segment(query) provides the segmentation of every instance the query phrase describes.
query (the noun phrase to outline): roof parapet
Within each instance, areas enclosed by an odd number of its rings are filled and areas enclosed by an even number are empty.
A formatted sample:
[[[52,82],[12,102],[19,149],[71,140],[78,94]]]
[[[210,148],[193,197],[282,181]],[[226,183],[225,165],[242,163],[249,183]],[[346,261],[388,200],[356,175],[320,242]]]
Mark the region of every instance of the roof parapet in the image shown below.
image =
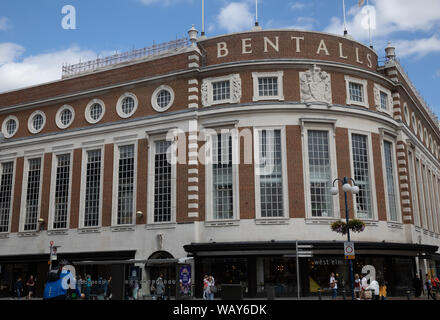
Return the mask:
[[[122,53],[98,59],[79,63],[71,65],[63,65],[62,70],[62,79],[68,78],[74,76],[90,73],[100,69],[111,67],[119,64],[143,59],[144,58],[173,52],[183,48],[188,48],[191,44],[190,42],[186,37],[178,39],[172,41],[151,46]]]

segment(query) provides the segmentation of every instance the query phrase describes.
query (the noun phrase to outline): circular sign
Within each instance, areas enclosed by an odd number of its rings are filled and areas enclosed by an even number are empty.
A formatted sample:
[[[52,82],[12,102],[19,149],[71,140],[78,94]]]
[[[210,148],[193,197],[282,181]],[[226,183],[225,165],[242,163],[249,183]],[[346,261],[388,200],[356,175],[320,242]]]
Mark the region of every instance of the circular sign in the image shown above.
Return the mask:
[[[346,252],[347,254],[351,254],[353,251],[353,247],[349,246],[346,247]]]

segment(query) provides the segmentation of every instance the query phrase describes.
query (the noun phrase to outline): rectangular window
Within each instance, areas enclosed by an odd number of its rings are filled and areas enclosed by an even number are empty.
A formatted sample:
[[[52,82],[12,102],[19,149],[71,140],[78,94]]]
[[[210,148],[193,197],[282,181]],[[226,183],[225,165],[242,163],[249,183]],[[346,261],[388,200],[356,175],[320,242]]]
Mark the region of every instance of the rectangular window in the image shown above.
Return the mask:
[[[329,142],[328,131],[308,130],[308,151],[310,183],[311,208],[313,217],[333,217],[333,208],[332,197],[330,192],[331,184],[331,170],[329,148]]]
[[[394,160],[393,153],[393,144],[387,141],[384,141],[384,147],[385,165],[386,175],[387,193],[388,201],[389,217],[390,221],[396,222],[398,221],[397,206],[396,193],[395,182],[394,163],[393,158]]]
[[[63,229],[67,228],[68,211],[69,203],[69,194],[70,172],[71,159],[70,154],[65,154],[63,155],[59,155],[56,157],[57,165],[56,171],[55,192],[55,200],[53,228],[56,229]]]
[[[232,138],[230,133],[225,134],[220,134],[212,137],[212,170],[213,192],[213,219],[232,219],[234,214],[233,209],[233,181],[232,158]]]
[[[284,217],[283,190],[283,178],[282,169],[281,146],[281,130],[259,130],[259,165],[260,197],[261,217]]]
[[[134,200],[134,165],[135,161],[134,154],[134,145],[128,145],[126,146],[120,146],[119,149],[118,180],[118,189],[117,224],[122,225],[133,224]]]
[[[215,102],[219,101],[228,100],[230,99],[230,82],[228,79],[227,81],[223,81],[215,82],[212,83],[213,91],[213,101]]]
[[[419,159],[416,159],[418,175],[418,183],[419,191],[418,189],[419,194],[421,214],[422,220],[422,226],[423,228],[427,228],[427,223],[425,205],[424,190],[423,181],[424,181],[421,163]]]
[[[388,110],[388,94],[385,94],[387,93],[381,91],[380,94],[380,100],[381,108],[384,110]]]
[[[87,152],[86,179],[85,204],[84,227],[95,227],[99,225],[100,204],[101,190],[101,163],[102,159],[101,150],[92,150]]]
[[[11,211],[12,197],[13,177],[14,163],[12,162],[1,163],[1,170],[0,193],[0,232],[9,232],[9,223]]]
[[[28,172],[27,188],[26,199],[26,211],[24,229],[26,231],[37,230],[38,214],[39,210],[40,192],[41,166],[41,158],[27,160],[29,165]]]
[[[412,199],[413,207],[414,221],[416,226],[421,226],[419,212],[419,207],[417,193],[417,184],[415,174],[414,161],[414,157],[412,152],[408,152],[409,172]]]
[[[368,148],[368,140],[366,135],[352,134],[352,149],[353,163],[354,179],[360,190],[356,197],[356,201],[357,217],[360,218],[373,219],[372,204],[371,193],[370,172]]]
[[[259,96],[262,97],[269,97],[278,96],[278,77],[262,77],[258,78],[258,84]]]
[[[362,84],[357,83],[353,82],[349,82],[349,86],[350,100],[356,102],[364,102],[364,89]]]
[[[155,143],[154,172],[154,223],[167,222],[171,222],[172,216],[171,212],[172,198],[172,164],[167,160],[172,158],[169,149],[172,143],[168,141],[158,141]]]

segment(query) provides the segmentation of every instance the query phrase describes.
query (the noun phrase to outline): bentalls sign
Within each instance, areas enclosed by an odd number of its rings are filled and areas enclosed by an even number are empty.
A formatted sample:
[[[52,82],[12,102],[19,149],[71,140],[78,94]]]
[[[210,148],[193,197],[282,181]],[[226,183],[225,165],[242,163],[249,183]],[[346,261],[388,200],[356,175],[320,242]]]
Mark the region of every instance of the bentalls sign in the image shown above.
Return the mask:
[[[281,31],[270,31],[254,32],[235,34],[213,38],[199,42],[200,47],[208,53],[207,65],[244,60],[269,59],[297,59],[326,60],[355,65],[359,67],[375,70],[377,67],[377,55],[374,50],[348,38],[315,32]]]

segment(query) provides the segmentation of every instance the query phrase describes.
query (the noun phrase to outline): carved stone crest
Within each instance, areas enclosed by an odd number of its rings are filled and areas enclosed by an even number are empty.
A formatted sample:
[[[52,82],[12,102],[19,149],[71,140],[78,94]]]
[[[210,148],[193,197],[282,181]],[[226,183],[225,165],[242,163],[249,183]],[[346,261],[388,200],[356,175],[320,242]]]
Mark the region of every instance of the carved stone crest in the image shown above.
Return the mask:
[[[305,103],[312,102],[322,102],[332,104],[331,80],[330,76],[327,72],[323,71],[315,65],[309,70],[305,72],[300,72],[300,80],[301,102]]]

